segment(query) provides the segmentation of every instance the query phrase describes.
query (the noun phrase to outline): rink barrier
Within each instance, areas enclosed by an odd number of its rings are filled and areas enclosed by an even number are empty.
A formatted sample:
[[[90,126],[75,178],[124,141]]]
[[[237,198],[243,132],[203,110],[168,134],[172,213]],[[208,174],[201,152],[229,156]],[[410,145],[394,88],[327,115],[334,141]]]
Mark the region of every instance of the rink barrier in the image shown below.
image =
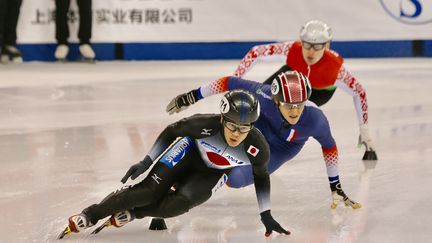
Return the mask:
[[[24,61],[55,61],[54,53],[56,48],[56,44],[22,44],[17,46],[22,52]],[[92,44],[98,60],[116,60],[115,52],[116,54],[116,45],[114,44],[96,43],[98,44]],[[74,60],[78,59],[79,53],[78,49],[80,45],[76,44],[71,44],[69,53],[68,58],[70,60]]]
[[[269,43],[271,42],[231,42],[215,43],[210,43],[95,43],[93,44],[98,60],[205,60],[230,59],[241,59],[249,49],[256,45]],[[335,41],[331,43],[331,48],[335,50],[345,58],[371,58],[394,57],[432,57],[432,40],[424,40],[410,41]],[[23,53],[25,61],[55,61],[54,56],[56,44],[22,44],[17,46]],[[70,50],[69,59],[74,60],[78,58],[78,44],[72,44]]]

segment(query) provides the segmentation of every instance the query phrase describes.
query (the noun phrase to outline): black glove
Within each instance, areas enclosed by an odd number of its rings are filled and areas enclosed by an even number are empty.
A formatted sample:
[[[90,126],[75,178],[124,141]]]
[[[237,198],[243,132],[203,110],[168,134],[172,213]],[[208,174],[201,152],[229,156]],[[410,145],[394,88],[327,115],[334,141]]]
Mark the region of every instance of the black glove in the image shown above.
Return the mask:
[[[147,155],[143,160],[136,164],[130,167],[126,174],[125,175],[121,180],[122,183],[124,183],[127,181],[129,177],[133,180],[143,173],[151,166],[153,162],[151,158]]]
[[[361,204],[354,201],[348,198],[348,197],[342,189],[339,181],[334,182],[330,183],[330,187],[332,192],[333,201],[331,207],[333,209],[335,209],[340,201],[343,201],[345,205],[345,206],[354,208],[355,209],[361,208]]]
[[[282,233],[288,235],[290,234],[290,232],[281,227],[281,225],[275,220],[273,218],[271,214],[271,210],[267,210],[261,213],[260,212],[262,222],[265,226],[266,229],[265,236],[268,237],[271,235],[272,231],[277,231],[275,232]]]
[[[196,103],[199,99],[198,94],[198,89],[196,89],[186,93],[178,95],[167,105],[166,110],[170,115],[174,113],[177,113],[185,109],[192,104]]]

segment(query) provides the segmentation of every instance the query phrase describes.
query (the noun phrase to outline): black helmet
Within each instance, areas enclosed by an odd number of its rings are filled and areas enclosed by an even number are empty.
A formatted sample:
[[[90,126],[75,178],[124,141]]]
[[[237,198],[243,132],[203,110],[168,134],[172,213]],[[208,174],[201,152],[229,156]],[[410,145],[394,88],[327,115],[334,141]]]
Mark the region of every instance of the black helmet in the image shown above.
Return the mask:
[[[271,85],[271,91],[272,95],[277,101],[291,104],[302,103],[308,100],[312,92],[310,83],[307,77],[300,73],[296,71],[288,71],[279,73],[273,81]]]
[[[255,122],[258,118],[260,113],[259,101],[249,92],[240,90],[235,90],[229,92],[225,94],[221,101],[220,106],[220,110],[223,118],[233,122],[237,124],[251,124]]]

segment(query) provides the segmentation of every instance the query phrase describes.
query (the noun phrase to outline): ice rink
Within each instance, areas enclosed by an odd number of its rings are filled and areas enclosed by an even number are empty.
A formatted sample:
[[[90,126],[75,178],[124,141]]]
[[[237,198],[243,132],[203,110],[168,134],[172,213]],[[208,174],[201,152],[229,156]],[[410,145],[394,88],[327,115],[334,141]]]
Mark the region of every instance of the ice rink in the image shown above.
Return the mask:
[[[368,94],[370,133],[375,142],[379,159],[377,163],[366,163],[361,160],[364,149],[356,147],[359,131],[352,98],[341,90],[337,90],[332,100],[322,108],[328,118],[339,149],[339,165],[342,187],[351,198],[362,203],[363,208],[354,211],[341,205],[334,211],[330,210],[331,196],[321,148],[315,140],[310,139],[301,153],[271,176],[272,188],[272,215],[293,234],[279,237],[275,232],[268,240],[263,237],[265,227],[261,224],[253,186],[241,189],[223,188],[204,204],[179,217],[167,219],[168,231],[148,231],[149,219],[136,220],[122,228],[108,228],[96,235],[90,235],[91,230],[64,238],[64,242],[273,242],[401,242],[431,242],[432,232],[432,102],[432,59],[414,59],[346,59],[346,65],[364,86]],[[97,202],[110,192],[121,187],[120,179],[130,166],[143,158],[159,133],[169,124],[183,117],[196,113],[218,112],[218,104],[221,96],[215,96],[199,102],[184,112],[171,116],[165,113],[165,107],[173,96],[232,73],[239,61],[177,61],[173,62],[102,62],[94,64],[72,63],[27,63],[20,65],[0,65],[0,216],[0,242],[57,242],[56,237],[67,224],[68,217]],[[262,81],[279,66],[261,63],[246,78]]]

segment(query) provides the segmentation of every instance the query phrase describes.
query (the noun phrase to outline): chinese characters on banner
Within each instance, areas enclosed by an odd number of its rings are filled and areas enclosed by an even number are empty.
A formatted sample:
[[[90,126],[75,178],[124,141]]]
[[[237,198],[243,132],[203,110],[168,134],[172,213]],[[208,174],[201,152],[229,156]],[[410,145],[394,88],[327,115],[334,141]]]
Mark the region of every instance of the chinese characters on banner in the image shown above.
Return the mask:
[[[95,19],[95,23],[99,25],[104,24],[177,24],[181,23],[190,24],[192,23],[192,8],[180,8],[176,9],[172,8],[167,8],[161,9],[157,8],[141,9],[134,8],[132,9],[93,9],[93,18]],[[34,25],[38,25],[55,24],[55,9],[48,9],[35,9],[34,15],[31,22]],[[74,24],[79,20],[79,15],[77,9],[71,9],[68,14],[69,23]]]
[[[276,0],[269,1],[257,0],[93,0],[92,5],[93,9],[92,42],[150,42],[154,43],[175,42],[234,42],[283,41],[297,39],[300,27],[309,19],[321,19],[328,23],[334,29],[334,40],[342,41],[359,40],[393,40],[432,39],[431,27],[432,23],[432,0],[422,1],[422,11],[418,10],[418,16],[412,16],[411,22],[417,24],[406,24],[402,20],[394,18],[394,14],[400,13],[400,5],[392,1],[369,1],[347,0],[342,4],[338,1],[333,1],[312,0],[298,1]],[[53,0],[30,0],[23,1],[18,27],[18,43],[55,43],[55,5]],[[77,9],[76,1],[71,1],[72,5],[69,13],[70,31],[70,42],[77,42],[76,34],[78,30],[79,16]],[[403,7],[412,7],[417,5],[407,4]],[[379,4],[376,2],[387,3],[391,6]],[[391,16],[385,9],[393,11]]]

